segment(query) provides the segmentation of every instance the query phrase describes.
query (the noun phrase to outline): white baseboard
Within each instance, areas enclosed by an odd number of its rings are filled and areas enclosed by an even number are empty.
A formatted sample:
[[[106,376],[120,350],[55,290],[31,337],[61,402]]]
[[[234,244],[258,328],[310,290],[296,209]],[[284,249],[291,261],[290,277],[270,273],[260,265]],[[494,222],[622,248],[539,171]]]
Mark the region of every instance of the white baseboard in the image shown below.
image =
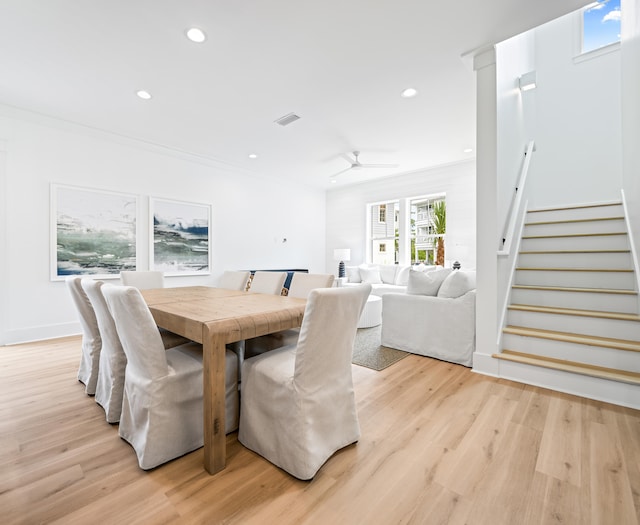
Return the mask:
[[[11,345],[57,338],[81,334],[81,328],[79,322],[67,323],[39,326],[15,330],[9,330],[0,337],[0,345]]]

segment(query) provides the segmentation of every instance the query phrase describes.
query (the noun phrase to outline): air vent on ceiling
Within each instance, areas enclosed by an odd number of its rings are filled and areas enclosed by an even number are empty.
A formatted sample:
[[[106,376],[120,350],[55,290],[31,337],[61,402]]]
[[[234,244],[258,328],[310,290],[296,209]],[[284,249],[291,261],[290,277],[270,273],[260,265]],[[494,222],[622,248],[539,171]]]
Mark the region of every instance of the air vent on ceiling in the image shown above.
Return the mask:
[[[277,119],[274,122],[282,126],[285,126],[290,124],[301,118],[299,116],[293,113],[290,113],[286,115]]]

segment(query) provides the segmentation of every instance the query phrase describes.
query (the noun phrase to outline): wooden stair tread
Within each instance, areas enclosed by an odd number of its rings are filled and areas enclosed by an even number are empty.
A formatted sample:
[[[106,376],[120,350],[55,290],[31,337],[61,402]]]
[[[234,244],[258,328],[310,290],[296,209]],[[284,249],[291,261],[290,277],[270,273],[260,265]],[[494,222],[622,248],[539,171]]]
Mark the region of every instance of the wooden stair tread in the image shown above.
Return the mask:
[[[560,254],[570,254],[574,255],[581,254],[602,254],[625,253],[630,253],[630,249],[594,249],[590,250],[585,249],[581,250],[526,250],[518,252],[521,254],[549,254],[553,255]]]
[[[563,342],[596,346],[627,351],[640,352],[640,341],[627,340],[571,333],[509,325],[503,329],[503,333],[528,337],[533,337]]]
[[[550,267],[516,267],[516,270],[523,271],[553,271],[576,272],[598,272],[615,273],[619,272],[624,273],[632,273],[635,271],[633,269],[623,268],[580,268]]]
[[[517,304],[510,304],[507,308],[514,310],[565,315],[570,315],[584,317],[592,317],[606,319],[630,321],[640,322],[640,315],[621,312],[612,312],[589,310],[569,308],[553,307],[533,305]]]
[[[501,353],[493,354],[494,358],[502,359],[537,366],[595,377],[638,385],[640,385],[640,373],[604,367],[583,363],[518,352],[505,349]]]
[[[586,204],[582,205],[566,206],[549,208],[533,209],[527,210],[528,213],[537,213],[555,211],[575,210],[579,209],[598,208],[603,207],[618,206],[622,205],[622,201],[615,201],[617,202],[604,203]]]
[[[526,285],[517,284],[512,286],[512,288],[531,290],[556,291],[568,292],[591,293],[605,293],[625,295],[637,295],[638,292],[634,290],[630,290],[595,288],[562,287],[554,286]]]
[[[575,219],[558,220],[550,221],[527,222],[523,225],[528,226],[544,225],[563,224],[572,224],[590,222],[604,221],[617,220],[624,220],[624,216],[612,216],[608,217],[589,218]]]
[[[523,235],[521,239],[534,239],[557,238],[587,237],[606,236],[612,236],[627,235],[627,232],[603,232],[601,233],[578,233],[564,234],[542,235]]]

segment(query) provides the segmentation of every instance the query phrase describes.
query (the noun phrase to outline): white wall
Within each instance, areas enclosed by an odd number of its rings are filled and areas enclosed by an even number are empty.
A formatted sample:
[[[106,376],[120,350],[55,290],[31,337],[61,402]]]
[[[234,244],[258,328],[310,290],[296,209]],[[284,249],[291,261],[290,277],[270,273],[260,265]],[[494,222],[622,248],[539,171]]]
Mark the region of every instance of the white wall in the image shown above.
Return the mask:
[[[623,143],[623,187],[632,229],[632,236],[637,258],[640,247],[640,152],[638,147],[640,140],[640,0],[622,0],[622,40],[621,51],[622,73],[622,102],[624,109],[622,113]]]
[[[497,132],[497,160],[498,224],[500,228],[504,227],[510,204],[514,198],[515,190],[524,159],[525,147],[531,140],[535,140],[535,91],[520,92],[518,80],[522,74],[535,70],[535,43],[534,32],[530,31],[501,43],[496,46]]]
[[[375,202],[433,194],[446,193],[447,215],[447,227],[445,247],[445,258],[450,261],[459,260],[464,268],[475,268],[476,234],[475,201],[475,161],[471,161],[398,176],[374,180],[368,183],[354,185],[328,190],[326,200],[327,228],[326,244],[327,248],[326,264],[328,271],[337,274],[338,263],[332,260],[333,250],[337,248],[349,248],[351,252],[350,266],[366,262],[366,204]]]
[[[535,67],[537,74],[537,87],[535,93],[537,151],[532,165],[533,183],[531,205],[535,207],[616,200],[620,198],[622,183],[620,52],[616,51],[588,60],[574,61],[580,36],[580,14],[574,12],[535,29]]]
[[[136,194],[140,196],[139,218],[144,232],[139,269],[144,269],[148,263],[148,196],[212,204],[212,270],[210,276],[167,277],[167,286],[182,286],[194,284],[213,284],[225,269],[240,269],[296,267],[317,271],[325,271],[325,192],[317,190],[280,184],[244,173],[222,168],[209,161],[85,129],[0,106],[0,183],[2,211],[0,215],[0,247],[2,255],[0,344],[47,338],[80,332],[76,316],[63,281],[50,282],[50,184],[55,183]],[[7,153],[3,167],[3,147]]]

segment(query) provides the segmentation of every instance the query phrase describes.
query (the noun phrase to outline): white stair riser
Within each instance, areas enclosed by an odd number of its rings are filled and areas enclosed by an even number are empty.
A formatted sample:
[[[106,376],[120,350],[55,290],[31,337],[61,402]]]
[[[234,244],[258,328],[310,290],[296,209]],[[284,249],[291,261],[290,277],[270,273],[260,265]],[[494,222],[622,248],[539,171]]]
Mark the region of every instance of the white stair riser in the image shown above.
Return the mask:
[[[515,284],[529,285],[573,287],[606,289],[635,290],[635,276],[633,272],[610,272],[588,271],[583,272],[561,271],[533,270],[516,270],[515,279]]]
[[[525,224],[523,232],[523,236],[538,235],[556,235],[569,234],[626,232],[626,225],[624,219],[618,219],[614,220],[603,220],[584,222],[564,222],[548,224]]]
[[[520,246],[520,251],[541,250],[609,250],[613,249],[618,250],[629,250],[628,236],[626,235],[606,235],[588,236],[560,237],[522,238]]]
[[[539,290],[525,290],[514,288],[511,293],[511,298],[510,302],[513,304],[524,304],[538,306],[547,306],[565,308],[572,308],[638,314],[638,297],[635,295],[627,295],[581,292],[574,292]]]
[[[503,334],[503,348],[519,352],[588,364],[598,366],[636,372],[640,372],[640,353],[586,345],[569,343],[532,337],[521,336],[513,334]]]
[[[640,409],[640,386],[597,378],[539,367],[499,360],[499,377],[537,386],[543,387],[584,397],[603,401],[633,408]]]
[[[525,311],[509,309],[507,316],[508,325],[586,335],[629,340],[640,340],[640,322],[615,319],[609,319]]]
[[[572,267],[585,268],[605,268],[632,269],[632,261],[630,252],[619,252],[615,253],[601,252],[596,253],[534,253],[520,253],[518,259],[518,266],[527,267],[550,267],[555,268],[559,267],[568,268]]]
[[[624,215],[622,204],[616,205],[581,208],[573,208],[557,210],[552,210],[533,212],[528,212],[527,217],[527,222],[540,222],[547,221],[570,220],[588,219],[610,217]]]

